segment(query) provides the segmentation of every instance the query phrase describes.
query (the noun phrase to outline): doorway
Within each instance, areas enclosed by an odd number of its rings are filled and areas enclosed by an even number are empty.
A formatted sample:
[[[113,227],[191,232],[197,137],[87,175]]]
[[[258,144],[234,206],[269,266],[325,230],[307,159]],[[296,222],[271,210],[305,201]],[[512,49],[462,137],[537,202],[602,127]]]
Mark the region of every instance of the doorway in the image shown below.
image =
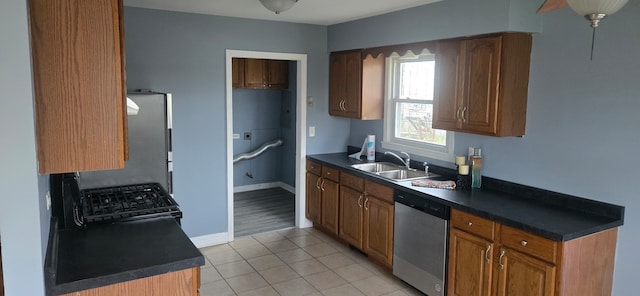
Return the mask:
[[[288,98],[295,107],[295,118],[290,119],[291,128],[295,131],[295,155],[291,154],[283,157],[293,157],[295,160],[286,159],[294,163],[294,172],[295,186],[283,186],[295,194],[293,207],[295,211],[295,217],[294,222],[296,227],[307,227],[311,225],[304,215],[304,201],[305,184],[304,179],[306,147],[306,114],[307,58],[305,54],[299,54],[264,52],[230,50],[226,50],[226,115],[227,173],[228,229],[228,240],[233,242],[235,235],[235,225],[234,208],[236,204],[234,200],[234,176],[244,176],[253,177],[253,169],[245,165],[244,169],[236,171],[233,161],[234,155],[234,141],[243,140],[247,137],[251,139],[255,136],[251,131],[247,132],[251,135],[246,136],[244,132],[234,131],[234,93],[232,83],[232,58],[264,59],[289,61],[295,71],[295,77],[292,81],[296,85],[290,86],[291,92]],[[259,130],[256,135],[265,139],[255,139],[253,146],[262,145],[261,141],[270,137],[265,135],[273,134],[273,131],[265,130]],[[283,192],[258,192],[258,194],[277,195]],[[285,107],[287,99],[285,94],[282,100]],[[251,189],[262,189],[259,186]]]

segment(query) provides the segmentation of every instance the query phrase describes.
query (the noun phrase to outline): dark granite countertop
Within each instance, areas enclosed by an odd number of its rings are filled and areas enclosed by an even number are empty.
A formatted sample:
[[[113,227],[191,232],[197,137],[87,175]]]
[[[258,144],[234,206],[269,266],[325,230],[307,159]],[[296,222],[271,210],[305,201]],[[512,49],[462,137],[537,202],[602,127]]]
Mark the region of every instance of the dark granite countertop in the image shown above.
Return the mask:
[[[615,205],[511,183],[489,178],[483,178],[483,189],[457,190],[438,189],[412,186],[410,181],[392,181],[352,168],[351,165],[364,162],[347,157],[347,152],[306,156],[307,158],[342,170],[358,176],[380,182],[396,189],[407,191],[437,202],[510,226],[524,230],[543,237],[557,241],[566,241],[623,225],[624,207]],[[452,180],[455,175],[448,179]]]
[[[45,267],[48,295],[57,295],[99,287],[141,278],[200,266],[204,265],[204,257],[182,230],[174,218],[145,220],[115,224],[91,225],[81,229],[69,229],[59,230],[53,218]]]

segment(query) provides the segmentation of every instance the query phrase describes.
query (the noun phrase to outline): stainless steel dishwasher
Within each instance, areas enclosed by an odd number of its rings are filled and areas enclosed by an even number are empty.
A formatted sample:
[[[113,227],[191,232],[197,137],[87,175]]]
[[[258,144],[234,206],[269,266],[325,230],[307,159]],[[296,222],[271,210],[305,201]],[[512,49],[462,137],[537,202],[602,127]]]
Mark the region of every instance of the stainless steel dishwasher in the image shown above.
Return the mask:
[[[448,233],[448,222],[450,215],[450,207],[407,192],[396,190],[394,200],[395,200],[393,274],[422,292],[430,296],[439,295],[445,295],[445,285]]]

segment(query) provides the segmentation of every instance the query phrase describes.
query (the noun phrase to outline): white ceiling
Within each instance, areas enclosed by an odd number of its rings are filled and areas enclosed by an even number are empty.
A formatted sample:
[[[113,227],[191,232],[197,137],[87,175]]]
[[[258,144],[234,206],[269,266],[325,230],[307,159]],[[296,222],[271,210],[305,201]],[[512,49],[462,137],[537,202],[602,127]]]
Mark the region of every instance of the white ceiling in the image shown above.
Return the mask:
[[[124,0],[124,6],[139,7],[175,11],[246,18],[301,23],[323,25],[330,25],[404,9],[436,2],[443,0],[300,0],[289,10],[277,15],[263,7],[259,0]]]

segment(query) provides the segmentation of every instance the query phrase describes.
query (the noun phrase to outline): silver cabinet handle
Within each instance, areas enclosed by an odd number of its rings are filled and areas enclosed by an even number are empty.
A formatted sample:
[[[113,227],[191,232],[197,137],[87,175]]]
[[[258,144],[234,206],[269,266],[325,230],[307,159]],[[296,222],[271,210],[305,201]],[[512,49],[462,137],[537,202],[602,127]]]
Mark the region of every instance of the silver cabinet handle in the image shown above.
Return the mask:
[[[462,112],[461,113],[462,116],[462,120],[465,124],[467,121],[467,120],[465,116],[465,112],[467,111],[467,107],[466,106],[462,108]]]
[[[369,209],[367,205],[368,201],[368,198],[366,198],[364,204],[365,211],[366,209],[368,212],[368,208]]]
[[[485,252],[485,258],[488,265],[490,263],[489,252],[490,254],[491,245],[488,245]]]
[[[524,246],[522,247],[527,246],[528,242],[526,240],[522,240],[521,243],[521,245]]]
[[[467,224],[470,228],[473,224],[471,221],[468,221]]]
[[[500,269],[504,269],[504,265],[502,261],[503,258],[505,254],[505,251],[503,250],[501,250],[501,253],[499,259],[499,263]]]
[[[318,178],[316,185],[317,189],[320,189],[320,182],[323,180],[320,178]]]
[[[341,100],[340,107],[342,111],[346,111],[346,100],[342,99],[344,100]]]
[[[460,112],[462,109],[462,107],[459,107],[456,111],[456,115],[455,117],[456,121],[459,121],[460,119]]]
[[[321,185],[322,186],[320,186],[322,191],[325,191],[325,186],[324,188],[325,181],[323,178]]]
[[[362,208],[362,201],[363,197],[364,196],[360,195],[357,202],[360,208]]]

